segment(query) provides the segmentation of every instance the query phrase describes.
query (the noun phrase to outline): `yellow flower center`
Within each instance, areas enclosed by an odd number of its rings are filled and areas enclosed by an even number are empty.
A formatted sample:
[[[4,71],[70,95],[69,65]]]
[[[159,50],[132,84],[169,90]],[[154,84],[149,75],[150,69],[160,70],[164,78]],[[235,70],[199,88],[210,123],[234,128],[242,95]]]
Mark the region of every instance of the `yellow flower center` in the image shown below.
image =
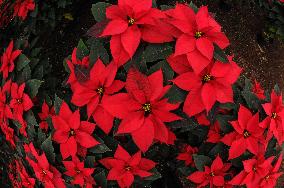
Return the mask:
[[[102,95],[104,93],[104,89],[101,87],[97,89],[97,93],[100,95]]]
[[[210,172],[209,176],[210,175],[212,177],[216,176],[215,175],[214,172]]]
[[[275,119],[277,117],[277,113],[275,112],[273,112],[271,116],[272,119]]]
[[[126,166],[125,169],[126,171],[130,171],[132,168],[130,166]]]
[[[202,81],[205,83],[210,81],[214,78],[209,74],[207,74],[203,77]]]
[[[16,100],[18,104],[22,104],[23,100],[22,99],[18,99]]]
[[[43,169],[42,172],[44,175],[48,175],[47,174]]]
[[[130,17],[128,17],[128,23],[130,26],[134,24],[135,23],[135,19]]]
[[[142,109],[147,113],[151,113],[151,104],[149,103],[144,104],[142,105]]]
[[[266,180],[270,179],[270,176],[269,175],[265,176],[264,180],[265,179]]]
[[[243,134],[244,138],[248,138],[250,135],[250,134],[246,129]]]
[[[197,39],[203,36],[203,33],[199,31],[198,30],[195,34],[195,38]]]
[[[255,167],[254,166],[252,170],[255,172],[257,171],[257,168]]]
[[[75,131],[74,130],[70,130],[69,135],[70,136],[74,136],[75,135]]]

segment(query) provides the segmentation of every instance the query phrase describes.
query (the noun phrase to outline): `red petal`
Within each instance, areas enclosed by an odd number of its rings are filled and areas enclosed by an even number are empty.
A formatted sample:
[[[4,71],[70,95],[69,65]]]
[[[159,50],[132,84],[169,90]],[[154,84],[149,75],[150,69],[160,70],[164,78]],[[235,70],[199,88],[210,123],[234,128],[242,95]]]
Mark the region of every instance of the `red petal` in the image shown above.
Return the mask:
[[[205,107],[203,103],[202,102],[201,95],[200,91],[196,90],[192,91],[188,94],[184,104],[183,110],[187,115],[192,116],[193,116],[200,113],[205,110]]]
[[[79,129],[81,131],[83,131],[89,134],[92,134],[96,126],[96,124],[88,122],[89,121],[82,121]]]
[[[173,82],[179,87],[184,90],[188,91],[195,90],[201,87],[202,83],[201,80],[195,73],[191,72],[187,72],[187,73],[182,74],[177,77],[176,78]]]
[[[125,13],[121,8],[120,10],[120,7],[116,5],[112,5],[112,6],[107,7],[106,12],[106,17],[109,19],[127,19],[127,17]]]
[[[101,35],[101,36],[105,36],[114,35],[120,34],[126,31],[128,27],[128,25],[126,21],[121,19],[114,19],[116,20],[111,20],[106,27]]]
[[[151,160],[144,158],[142,158],[140,162],[140,165],[139,165],[141,169],[146,170],[144,171],[148,171],[152,169],[156,166],[156,163]]]
[[[93,114],[93,117],[99,127],[107,134],[110,132],[113,126],[113,123],[114,117],[108,112],[106,110],[100,106],[99,106]]]
[[[208,59],[204,56],[197,50],[195,50],[187,54],[187,58],[195,73],[198,74],[203,70],[210,64],[211,60]]]
[[[115,168],[111,168],[113,169],[110,169],[109,174],[108,172],[107,180],[119,180],[121,177],[121,173],[122,175],[123,171]]]
[[[131,157],[127,151],[122,147],[119,145],[118,146],[114,155],[114,158],[122,160],[126,162],[129,161],[129,160]]]
[[[148,77],[149,82],[151,89],[151,96],[150,101],[153,101],[158,98],[163,90],[163,74],[161,69],[153,73],[149,76]]]
[[[239,111],[238,114],[238,118],[239,124],[243,130],[244,129],[248,126],[247,125],[248,121],[252,118],[252,113],[246,108],[244,106],[240,105]]]
[[[70,128],[68,124],[59,116],[53,116],[52,119],[53,125],[56,130],[61,130],[67,132],[71,129]]]
[[[129,115],[127,118],[123,119],[119,126],[117,133],[118,134],[128,133],[132,133],[134,131],[138,129],[143,125],[144,121],[144,113],[141,111],[137,111],[139,112],[134,112],[130,114]]]
[[[215,171],[221,170],[223,168],[223,164],[224,165],[222,160],[219,155],[218,155],[214,161],[213,162],[211,166],[211,170],[214,172]]]
[[[188,179],[193,182],[197,184],[200,184],[206,180],[206,174],[203,172],[198,171],[196,172],[195,172],[188,176]]]
[[[24,111],[28,111],[29,110],[33,107],[33,103],[30,98],[27,94],[23,94],[23,99]]]
[[[75,111],[69,118],[69,119],[68,123],[70,128],[76,130],[80,127],[80,114],[79,110]]]
[[[210,110],[215,103],[216,101],[216,95],[215,88],[209,83],[203,85],[201,93],[202,101],[208,113],[209,110],[210,112]]]
[[[72,113],[73,114],[68,105],[64,102],[63,102],[60,108],[59,114],[63,119],[68,120],[71,115],[72,117]]]
[[[128,171],[124,173],[121,180],[125,186],[126,187],[130,187],[132,184],[134,180],[134,178],[133,174]]]
[[[209,60],[211,60],[213,57],[214,47],[212,42],[207,39],[203,37],[198,39],[197,38],[196,45],[197,49],[201,52],[201,54],[207,58]]]
[[[152,122],[150,120],[146,119],[148,121],[145,121],[143,125],[137,130],[131,133],[133,140],[141,151],[144,152],[146,152],[152,143],[154,138],[154,128]],[[146,138],[148,139],[145,139]]]
[[[121,36],[121,41],[122,45],[127,53],[128,53],[129,57],[132,57],[134,54],[139,45],[141,37],[141,34],[139,29],[136,25],[132,25],[134,26],[128,27],[128,28]]]
[[[199,10],[196,15],[196,22],[198,26],[198,30],[201,31],[203,29],[207,28],[209,25],[209,19],[208,19],[209,17],[208,10],[207,6],[203,6],[199,8]]]
[[[60,130],[58,130],[54,132],[53,137],[52,139],[56,142],[60,144],[65,143],[66,143],[66,140],[67,142],[69,136],[69,132],[67,132]]]
[[[234,141],[233,142],[230,149],[229,150],[229,159],[233,159],[238,157],[243,154],[246,150],[246,143],[244,139],[245,138],[242,138],[238,139]],[[241,146],[243,147],[240,147]]]
[[[213,184],[216,186],[224,186],[225,183],[224,178],[223,176],[214,176],[213,179]]]
[[[178,74],[182,74],[188,72],[192,72],[192,69],[187,59],[187,56],[186,55],[176,56],[175,58],[174,54],[170,56],[167,59],[168,62],[172,69]]]
[[[129,165],[131,166],[135,166],[139,165],[139,164],[141,160],[141,151],[140,151],[136,153],[135,153],[128,162]]]
[[[186,54],[193,51],[196,47],[196,40],[193,36],[185,35],[187,34],[182,34],[177,40],[175,48],[175,56],[182,55],[182,54]]]
[[[112,84],[111,83],[110,87],[105,88],[105,94],[113,94],[120,91],[123,87],[124,87],[125,83],[119,80],[114,80]]]
[[[96,140],[92,137],[92,136],[85,132],[81,131],[77,131],[76,134],[76,136],[75,136],[78,143],[80,143],[80,145],[86,148],[90,148],[95,146],[99,144],[101,144]]]
[[[130,58],[130,57],[123,47],[121,41],[121,37],[120,35],[116,35],[111,37],[110,44],[111,53],[113,57],[116,64],[118,64],[118,66],[124,65]]]

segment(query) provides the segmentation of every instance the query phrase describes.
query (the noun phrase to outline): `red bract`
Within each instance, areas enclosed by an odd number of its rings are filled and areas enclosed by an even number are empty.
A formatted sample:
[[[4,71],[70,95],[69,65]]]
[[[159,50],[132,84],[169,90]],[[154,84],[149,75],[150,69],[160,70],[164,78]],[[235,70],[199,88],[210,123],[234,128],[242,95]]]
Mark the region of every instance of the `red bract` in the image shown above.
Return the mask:
[[[15,66],[14,63],[14,62],[19,55],[21,54],[21,50],[17,50],[13,51],[14,46],[14,42],[12,41],[11,41],[8,46],[6,50],[2,56],[1,59],[1,64],[0,73],[1,71],[4,78],[5,79],[7,78],[9,73],[13,71]]]
[[[174,26],[180,31],[176,44],[175,51],[175,56],[184,55],[184,53],[187,57],[188,62],[191,66],[196,74],[199,74],[211,61],[213,57],[214,47],[213,43],[217,45],[223,49],[229,45],[229,41],[225,35],[225,34],[221,32],[221,26],[209,15],[208,10],[206,6],[200,8],[196,15],[191,7],[183,4],[178,4],[175,9],[171,9],[167,11],[167,15],[170,17],[169,22]]]
[[[73,113],[65,102],[63,102],[59,111],[59,115],[51,117],[55,131],[52,138],[56,142],[60,144],[60,150],[63,160],[70,156],[75,156],[77,152],[77,143],[86,148],[94,147],[100,143],[95,139],[91,135],[94,130],[96,125],[92,123],[85,121],[80,121],[80,114],[78,110]]]
[[[198,149],[199,148],[193,147],[192,147],[189,145],[187,145],[184,149],[184,151],[178,154],[177,158],[175,159],[184,161],[187,166],[191,165],[193,162],[193,160],[192,155],[196,153],[197,153]]]
[[[127,93],[121,93],[112,96],[102,102],[105,109],[111,113],[114,116],[122,119],[117,132],[118,134],[129,133],[131,134],[134,141],[139,148],[144,152],[148,149],[153,142],[154,139],[164,143],[168,143],[169,137],[169,131],[163,122],[170,122],[181,119],[180,117],[171,112],[169,112],[178,108],[179,104],[170,104],[167,99],[163,98],[170,86],[163,87],[163,75],[161,69],[147,77],[135,69],[130,69],[127,76],[126,85]]]
[[[170,60],[168,60],[172,62],[170,64],[175,71],[181,74],[174,79],[173,81],[177,86],[186,91],[190,91],[184,103],[183,111],[190,116],[197,115],[205,110],[208,112],[212,107],[216,101],[223,103],[233,102],[233,94],[232,85],[238,78],[241,72],[241,68],[234,62],[232,61],[232,57],[229,57],[229,63],[224,63],[217,61],[212,63],[205,69],[201,73],[197,74],[191,71],[185,67],[179,67],[179,70],[175,65],[178,61],[174,62]]]
[[[225,135],[221,140],[225,145],[231,146],[229,150],[229,159],[233,159],[240,156],[241,155],[247,150],[256,155],[259,154],[260,150],[260,145],[264,143],[264,139],[263,132],[264,134],[264,129],[259,126],[259,113],[256,113],[254,116],[248,109],[241,105],[239,109],[238,116],[238,120],[231,122],[231,124],[233,127],[235,131],[232,132]]]
[[[13,115],[10,107],[8,103],[7,102],[7,94],[10,94],[11,80],[10,80],[6,82],[2,88],[0,88],[0,120],[2,123],[6,123],[7,121],[7,119],[12,119],[13,117]]]
[[[100,36],[111,36],[110,46],[111,52],[115,62],[120,66],[126,63],[134,54],[140,43],[141,38],[142,39],[148,42],[166,42],[174,40],[166,31],[167,25],[159,20],[167,17],[162,12],[157,9],[152,8],[152,0],[118,0],[118,5],[112,5],[106,9],[106,17],[110,20],[106,27]]]
[[[246,185],[247,188],[253,188],[258,187],[263,188],[270,187],[274,187],[278,178],[282,173],[278,173],[278,171],[280,167],[282,159],[282,155],[280,155],[280,156],[274,167],[271,164],[273,160],[274,156],[267,159],[264,158],[264,156],[259,156],[255,158],[243,161],[244,170],[242,171],[237,175],[229,182],[230,184],[239,186],[242,185]]]
[[[135,154],[132,156],[120,146],[118,146],[113,158],[111,157],[100,160],[100,164],[101,162],[106,168],[110,170],[109,173],[107,177],[108,180],[116,180],[121,188],[130,187],[132,184],[134,180],[134,176],[138,176],[142,178],[148,177],[152,175],[152,173],[148,171],[154,168],[156,164],[156,163],[148,159],[144,158],[141,157],[141,153],[140,151]]]
[[[210,129],[208,133],[206,142],[215,143],[217,143],[221,141],[222,135],[223,134],[221,130],[220,125],[218,121],[217,121],[212,125],[211,124]]]
[[[284,107],[282,103],[282,95],[277,95],[275,91],[272,91],[271,96],[271,103],[268,103],[262,104],[263,109],[264,109],[266,114],[268,115],[260,125],[264,128],[268,128],[268,130],[267,141],[268,141],[272,138],[273,134],[281,146],[284,140]]]
[[[77,48],[74,48],[72,53],[71,60],[71,62],[68,58],[67,62],[66,62],[70,70],[69,80],[66,82],[70,84],[72,89],[79,83],[82,82],[86,81],[86,76],[87,78],[86,72],[89,71],[89,56],[83,57],[83,59],[81,60],[77,59]]]
[[[35,5],[34,0],[17,0],[14,7],[14,16],[18,16],[19,17],[23,20],[25,20],[29,11],[33,11],[35,9]]]
[[[18,174],[20,178],[20,185],[21,185],[20,187],[30,188],[34,188],[35,184],[35,182],[36,180],[28,175],[28,173],[27,173],[25,168],[21,162],[17,161],[15,161],[16,166],[16,170],[15,173],[19,173]]]
[[[63,161],[63,163],[67,171],[64,173],[68,176],[72,177],[72,181],[71,181],[73,185],[80,185],[81,187],[92,188],[95,183],[94,178],[93,180],[92,175],[95,169],[93,168],[84,168],[84,162],[80,162],[80,160],[76,157],[72,157],[72,161]]]
[[[255,80],[254,79],[254,83],[252,91],[260,100],[264,100],[266,97],[264,93],[264,91],[261,86],[260,83]]]
[[[48,104],[44,101],[44,102],[42,106],[42,112],[37,114],[39,115],[39,116],[41,120],[41,121],[39,125],[40,128],[46,131],[48,130],[48,123],[46,122],[47,118],[52,116],[55,115],[54,107],[49,108]]]
[[[62,180],[60,172],[55,168],[49,164],[47,159],[44,153],[42,155],[38,155],[32,143],[28,144],[30,145],[24,145],[24,147],[26,154],[26,159],[32,168],[38,180],[43,183],[46,188],[62,188],[66,187]]]
[[[93,117],[97,124],[104,132],[108,134],[113,126],[113,122],[114,118],[111,114],[107,112],[101,104],[101,101],[107,99],[111,95],[121,90],[124,86],[124,82],[118,80],[114,80],[117,72],[117,67],[115,63],[111,63],[106,67],[99,58],[90,71],[90,78],[85,82],[81,84],[77,84],[77,85],[73,87],[73,92],[72,103],[80,107],[87,105],[87,111],[88,117]]]
[[[218,155],[215,160],[213,162],[211,166],[211,167],[206,166],[204,167],[204,171],[199,171],[195,172],[188,176],[188,179],[193,182],[199,185],[197,186],[200,187],[204,187],[209,184],[211,188],[216,186],[219,187],[225,186],[225,182],[224,177],[227,173],[226,172],[230,169],[231,165],[230,163],[226,163],[224,164],[222,160]]]
[[[25,92],[24,94],[25,84],[26,83],[22,83],[19,87],[17,83],[12,83],[11,88],[11,97],[10,106],[13,110],[13,115],[15,119],[16,120],[20,123],[22,127],[21,126],[20,132],[24,135],[26,136],[26,123],[24,119],[23,118],[23,113],[29,110],[33,107],[33,103],[30,98]]]

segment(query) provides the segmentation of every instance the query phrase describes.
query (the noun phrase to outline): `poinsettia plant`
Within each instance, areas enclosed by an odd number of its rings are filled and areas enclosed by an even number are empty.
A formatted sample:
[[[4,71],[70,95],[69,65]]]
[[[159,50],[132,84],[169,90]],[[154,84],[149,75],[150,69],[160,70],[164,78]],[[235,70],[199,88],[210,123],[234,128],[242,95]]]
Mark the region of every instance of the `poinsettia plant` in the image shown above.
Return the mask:
[[[257,81],[253,82],[241,75],[242,68],[237,65],[232,55],[227,55],[224,51],[229,45],[229,41],[221,27],[210,14],[206,6],[198,8],[194,4],[178,3],[174,6],[160,5],[151,0],[120,0],[114,5],[103,2],[93,4],[92,11],[95,19],[94,26],[88,31],[89,39],[80,40],[69,57],[64,60],[63,64],[68,76],[62,86],[62,90],[51,94],[46,79],[46,75],[41,72],[45,65],[24,54],[32,50],[18,41],[11,41],[2,53],[1,62],[2,87],[0,88],[1,110],[1,139],[5,141],[4,145],[11,148],[12,156],[8,162],[10,167],[2,172],[11,180],[4,185],[16,187],[136,187],[207,187],[276,187],[277,179],[283,174],[279,171],[282,160],[281,148],[284,140],[284,109],[281,92],[277,85],[272,92],[265,92]]]

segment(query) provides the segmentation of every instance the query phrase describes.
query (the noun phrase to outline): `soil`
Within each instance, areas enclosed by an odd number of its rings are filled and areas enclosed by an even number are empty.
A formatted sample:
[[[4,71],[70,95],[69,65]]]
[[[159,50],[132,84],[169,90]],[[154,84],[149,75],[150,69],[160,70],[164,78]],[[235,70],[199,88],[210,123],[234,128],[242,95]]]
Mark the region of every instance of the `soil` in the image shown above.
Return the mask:
[[[193,0],[198,6],[203,5],[208,5],[210,11],[215,18],[222,26],[225,33],[231,42],[229,50],[230,53],[235,55],[236,62],[244,69],[243,74],[249,78],[256,79],[262,84],[265,89],[272,89],[277,82],[281,88],[284,88],[284,44],[277,40],[267,40],[263,37],[266,19],[262,9],[261,9],[251,1],[241,2],[232,6],[231,6],[222,0]],[[73,12],[74,21],[68,22],[65,21],[57,27],[55,31],[50,37],[46,43],[47,49],[46,53],[53,65],[54,70],[53,71],[55,76],[62,82],[66,77],[62,62],[64,58],[71,54],[73,49],[77,44],[79,40],[95,22],[90,11],[91,4],[97,2],[97,0],[82,0],[75,8]],[[158,0],[158,3],[167,4],[167,3],[172,4],[176,2],[176,0]],[[283,183],[284,177],[279,181]]]

